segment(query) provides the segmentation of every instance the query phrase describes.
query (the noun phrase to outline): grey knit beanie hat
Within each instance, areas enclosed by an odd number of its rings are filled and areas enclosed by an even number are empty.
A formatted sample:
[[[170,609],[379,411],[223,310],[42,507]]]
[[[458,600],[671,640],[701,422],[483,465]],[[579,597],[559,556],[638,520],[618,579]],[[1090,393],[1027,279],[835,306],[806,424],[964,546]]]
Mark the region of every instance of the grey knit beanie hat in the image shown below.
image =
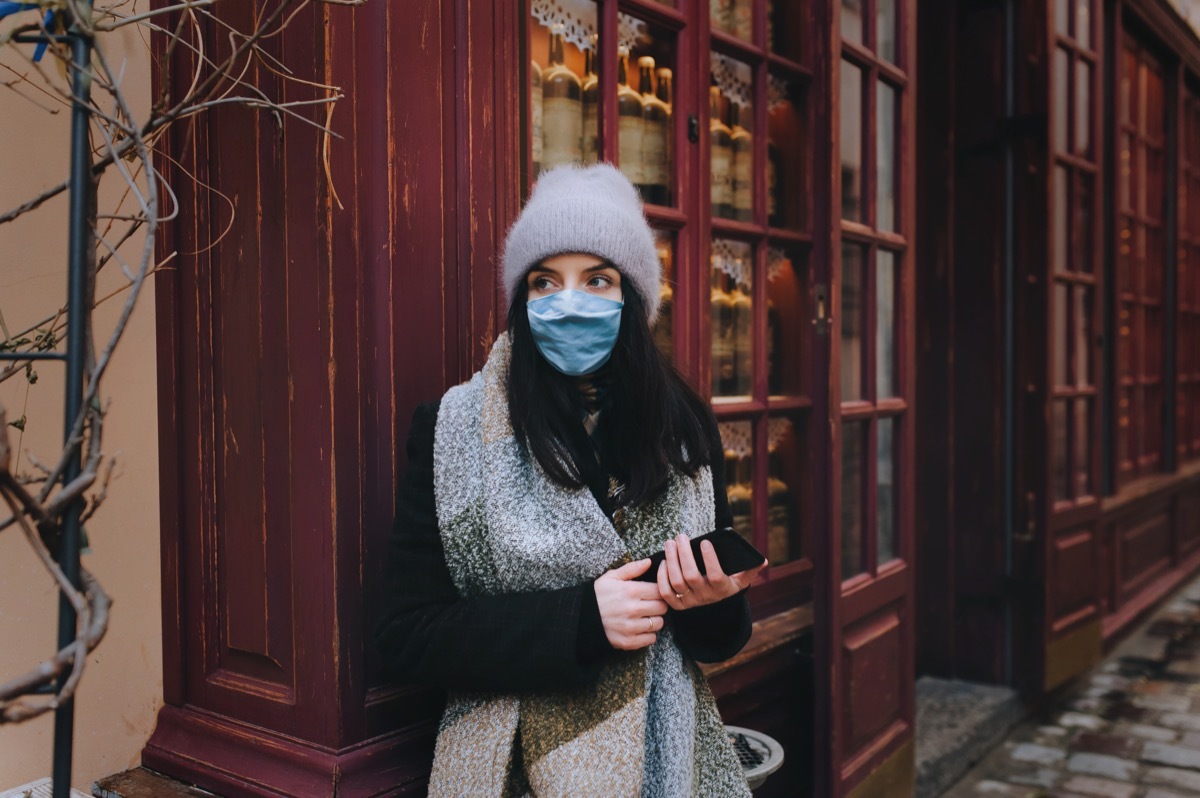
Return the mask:
[[[606,162],[585,167],[567,164],[553,168],[540,176],[524,209],[508,233],[502,257],[502,282],[510,306],[519,283],[534,265],[553,255],[572,253],[590,254],[612,263],[624,278],[631,281],[644,301],[648,323],[653,325],[659,310],[661,269],[652,232],[643,214],[641,201],[635,188],[617,168]]]

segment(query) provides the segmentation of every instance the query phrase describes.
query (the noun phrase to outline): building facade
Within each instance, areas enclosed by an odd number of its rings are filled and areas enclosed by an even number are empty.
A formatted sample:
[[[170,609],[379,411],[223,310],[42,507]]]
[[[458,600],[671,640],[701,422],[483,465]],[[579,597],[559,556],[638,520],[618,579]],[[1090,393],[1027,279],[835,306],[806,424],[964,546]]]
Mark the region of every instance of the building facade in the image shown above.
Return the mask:
[[[411,411],[481,366],[506,310],[495,276],[495,255],[539,171],[564,161],[612,160],[640,187],[664,265],[659,346],[713,404],[726,448],[726,472],[737,525],[771,560],[751,595],[756,632],[737,659],[706,668],[727,722],[762,729],[784,743],[788,762],[759,795],[909,795],[913,787],[914,679],[924,673],[1018,686],[1035,697],[1081,672],[1142,613],[1200,564],[1200,179],[1200,39],[1166,0],[526,0],[516,3],[415,1],[304,11],[268,46],[347,93],[330,119],[337,141],[306,125],[220,108],[165,144],[178,168],[196,176],[162,245],[181,265],[158,276],[165,703],[143,762],[226,795],[422,795],[442,698],[438,691],[387,682],[369,642]],[[159,79],[187,73],[194,52],[176,48]],[[268,93],[278,86],[265,66],[248,64]],[[224,34],[206,30],[206,52],[222,54]],[[246,22],[253,10],[229,5],[230,22]]]

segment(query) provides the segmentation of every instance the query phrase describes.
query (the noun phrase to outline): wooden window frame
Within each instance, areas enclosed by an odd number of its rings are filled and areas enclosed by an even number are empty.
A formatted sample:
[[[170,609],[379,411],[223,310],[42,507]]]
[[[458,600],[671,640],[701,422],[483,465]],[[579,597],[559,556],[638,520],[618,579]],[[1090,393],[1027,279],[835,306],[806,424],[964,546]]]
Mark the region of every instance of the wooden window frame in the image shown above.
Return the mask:
[[[1167,312],[1167,273],[1174,259],[1167,250],[1168,188],[1172,178],[1169,168],[1170,136],[1167,111],[1171,87],[1169,60],[1141,34],[1121,27],[1111,59],[1114,91],[1113,135],[1116,169],[1121,170],[1122,142],[1127,135],[1133,144],[1129,154],[1129,206],[1127,210],[1121,172],[1114,175],[1114,213],[1117,242],[1110,292],[1112,308],[1108,324],[1113,345],[1109,360],[1112,367],[1109,423],[1112,437],[1110,475],[1117,493],[1138,479],[1161,472],[1169,463],[1164,409],[1170,387],[1165,352],[1168,336],[1173,334]],[[1139,69],[1143,63],[1157,64],[1162,78],[1162,138],[1152,141],[1138,123],[1137,116],[1142,99],[1142,88],[1136,74],[1130,81],[1128,102],[1132,121],[1126,124],[1121,115],[1122,81],[1132,56]],[[1162,243],[1157,297],[1146,293],[1150,245],[1145,245],[1146,256],[1138,262],[1137,240],[1149,232],[1157,231]],[[1142,176],[1147,150],[1157,151],[1161,159],[1161,180],[1156,186],[1152,175]],[[1148,351],[1147,316],[1155,312],[1159,314],[1157,351]],[[1153,218],[1147,215],[1144,193],[1159,190],[1162,212]],[[1122,375],[1122,334],[1128,329],[1129,374]],[[1123,417],[1132,430],[1122,457]],[[1147,396],[1158,390],[1162,400],[1147,408]],[[1126,223],[1131,234],[1127,245],[1119,239]],[[1121,403],[1127,399],[1131,407],[1124,416]],[[1128,326],[1123,321],[1123,309],[1129,309]]]
[[[911,79],[902,66],[911,62],[906,33],[896,36],[897,65],[877,55],[877,0],[863,0],[863,44],[839,38],[840,49],[835,59],[838,72],[844,60],[862,70],[862,173],[863,222],[841,218],[840,189],[837,216],[839,239],[833,255],[838,261],[835,305],[841,313],[844,270],[841,254],[845,245],[861,246],[864,254],[862,281],[862,398],[842,401],[840,357],[830,376],[831,391],[836,397],[842,435],[848,424],[866,423],[864,490],[862,510],[863,570],[843,579],[843,592],[850,592],[887,577],[911,559],[911,542],[904,508],[911,496],[911,474],[897,473],[896,560],[878,563],[877,528],[877,469],[878,421],[885,418],[894,419],[895,461],[908,463],[912,420],[908,397],[913,383],[908,347],[902,344],[908,322],[912,254],[909,240],[900,232],[908,228],[913,209],[904,202],[909,175],[902,165],[909,133],[902,110]],[[896,178],[894,232],[876,230],[878,181],[876,87],[882,80],[897,92],[893,155]],[[876,266],[880,249],[895,253],[895,395],[877,398],[877,285]],[[840,514],[842,444],[839,436],[833,480],[837,497],[833,516]],[[908,19],[907,0],[897,0],[897,21],[902,27]],[[835,17],[840,11],[840,4],[834,4]]]
[[[1176,345],[1176,417],[1175,434],[1177,455],[1180,462],[1200,459],[1200,84],[1193,80],[1185,80],[1182,87],[1181,142],[1179,149],[1179,236],[1176,289],[1177,300]]]
[[[1101,200],[1104,187],[1100,165],[1103,142],[1100,136],[1100,15],[1094,5],[1086,16],[1087,32],[1078,30],[1080,19],[1076,4],[1059,2],[1055,7],[1052,40],[1055,55],[1050,62],[1051,105],[1051,197],[1064,196],[1064,220],[1055,219],[1049,232],[1050,280],[1048,334],[1047,380],[1051,397],[1050,434],[1058,434],[1059,422],[1054,410],[1062,405],[1063,464],[1066,474],[1065,492],[1056,496],[1054,440],[1047,442],[1048,499],[1052,513],[1074,516],[1095,509],[1102,493],[1098,436],[1101,408],[1102,360],[1098,335],[1102,322],[1103,284],[1099,240]],[[1088,450],[1080,457],[1076,414],[1081,401],[1087,405]],[[1089,106],[1085,115],[1078,114],[1079,65],[1087,66]],[[1084,183],[1090,179],[1088,228],[1080,231],[1078,209]],[[1066,79],[1061,96],[1057,96],[1056,62],[1059,51],[1066,57]],[[1081,334],[1076,298],[1080,295],[1091,297]],[[1064,379],[1057,374],[1056,354],[1062,346]],[[1080,122],[1087,126],[1085,147],[1079,147]],[[1065,308],[1060,308],[1057,299],[1060,288],[1066,292]],[[1080,384],[1081,359],[1088,381]],[[1062,29],[1058,13],[1066,14],[1066,30]],[[1080,476],[1086,476],[1086,487],[1080,484]],[[1058,214],[1056,199],[1051,205]]]

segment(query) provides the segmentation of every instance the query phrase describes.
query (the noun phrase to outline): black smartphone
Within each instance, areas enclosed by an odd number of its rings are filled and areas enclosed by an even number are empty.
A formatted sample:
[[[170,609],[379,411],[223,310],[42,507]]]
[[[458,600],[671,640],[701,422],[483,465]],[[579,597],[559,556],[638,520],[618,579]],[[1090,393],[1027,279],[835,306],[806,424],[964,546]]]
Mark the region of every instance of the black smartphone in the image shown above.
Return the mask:
[[[690,540],[693,553],[697,566],[701,574],[706,574],[706,566],[700,546],[706,540],[712,543],[722,569],[727,575],[741,572],[762,564],[765,558],[751,543],[731,528],[726,527],[715,530]],[[647,571],[636,579],[642,581],[651,582],[656,581],[658,568],[665,558],[665,551],[660,551],[650,556],[651,565]]]

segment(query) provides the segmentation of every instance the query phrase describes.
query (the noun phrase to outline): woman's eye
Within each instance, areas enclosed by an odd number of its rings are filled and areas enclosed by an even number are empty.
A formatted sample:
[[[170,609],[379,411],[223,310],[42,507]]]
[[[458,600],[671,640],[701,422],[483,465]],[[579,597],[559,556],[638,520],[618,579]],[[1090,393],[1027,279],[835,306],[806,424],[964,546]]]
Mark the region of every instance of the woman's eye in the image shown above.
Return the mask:
[[[550,286],[550,281],[544,277],[534,278],[532,282],[531,287],[536,290],[547,290]]]
[[[589,281],[589,286],[599,288],[604,288],[613,284],[611,279],[603,275],[594,275]]]

